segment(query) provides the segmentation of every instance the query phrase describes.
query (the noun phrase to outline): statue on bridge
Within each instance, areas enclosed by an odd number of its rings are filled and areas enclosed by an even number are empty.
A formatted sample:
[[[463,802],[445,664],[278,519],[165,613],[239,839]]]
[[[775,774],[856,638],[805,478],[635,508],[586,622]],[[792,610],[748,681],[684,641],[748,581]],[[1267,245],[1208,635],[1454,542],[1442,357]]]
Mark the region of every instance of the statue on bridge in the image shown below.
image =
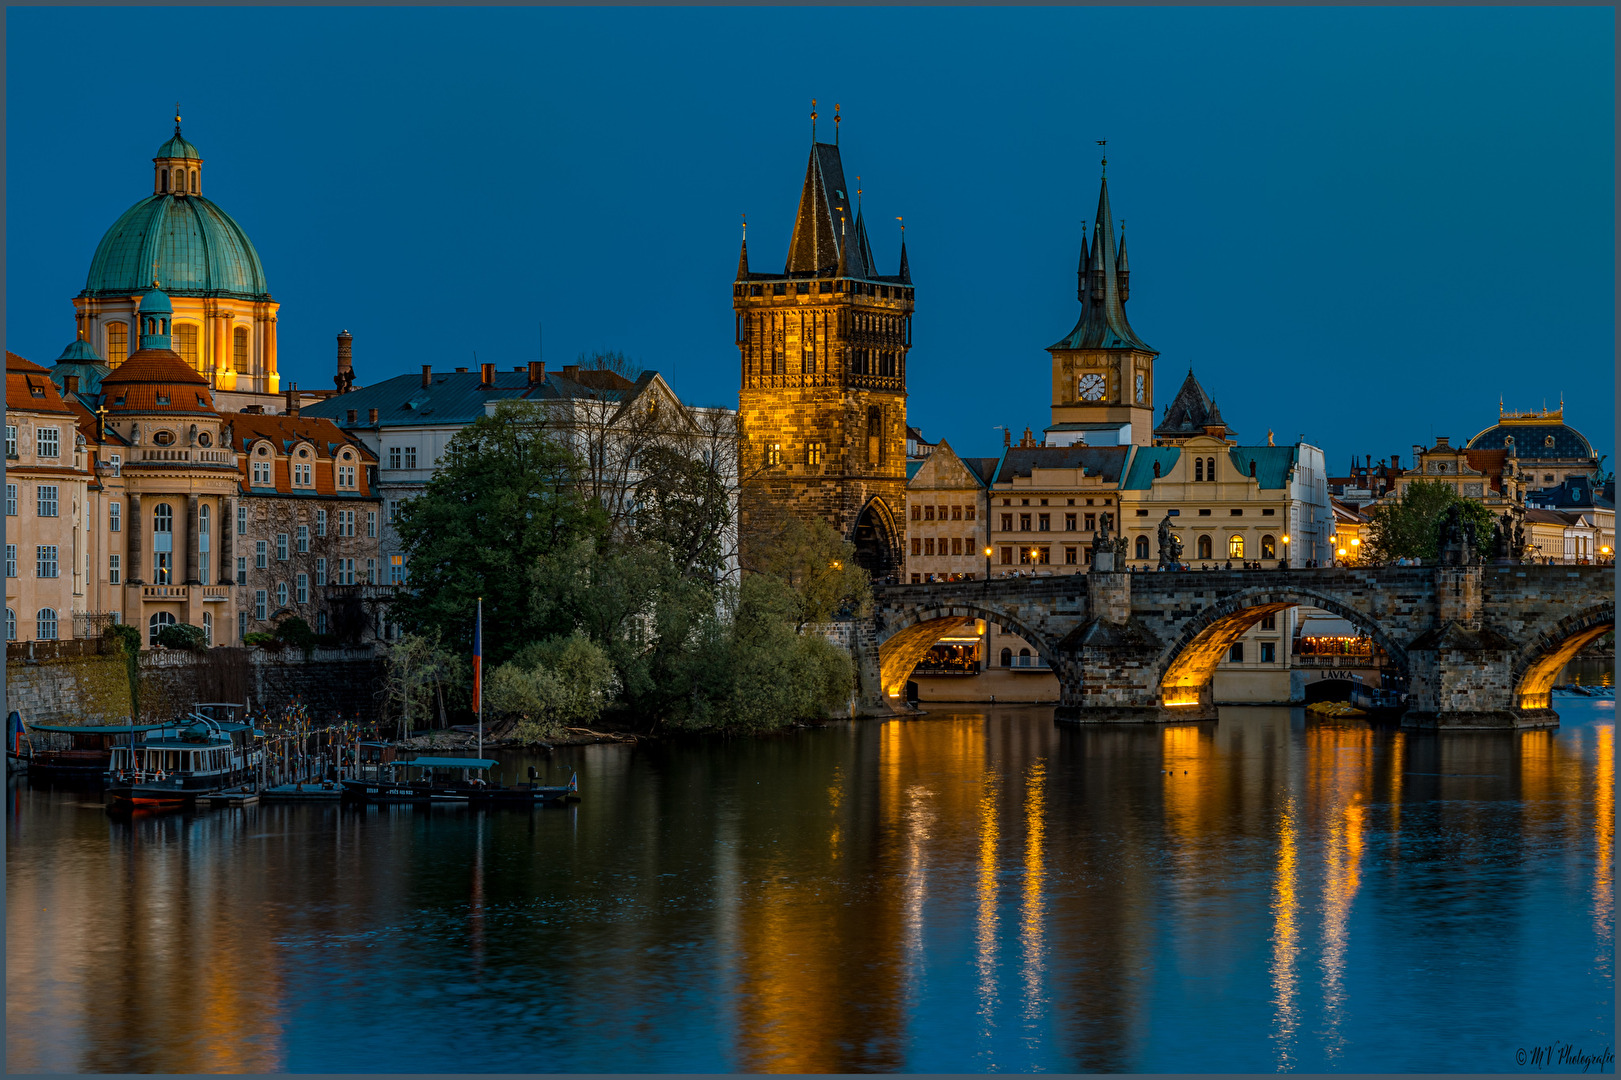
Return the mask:
[[[1473,519],[1465,515],[1463,503],[1453,503],[1443,512],[1439,525],[1439,564],[1443,566],[1469,566],[1478,564],[1480,560],[1476,529]]]
[[[1523,516],[1516,514],[1512,508],[1504,511],[1494,522],[1491,543],[1493,561],[1504,563],[1518,563],[1534,558],[1534,552],[1528,550],[1524,532]]]
[[[1168,512],[1158,526],[1158,538],[1159,568],[1164,569],[1181,568],[1182,543],[1172,530],[1171,517]]]

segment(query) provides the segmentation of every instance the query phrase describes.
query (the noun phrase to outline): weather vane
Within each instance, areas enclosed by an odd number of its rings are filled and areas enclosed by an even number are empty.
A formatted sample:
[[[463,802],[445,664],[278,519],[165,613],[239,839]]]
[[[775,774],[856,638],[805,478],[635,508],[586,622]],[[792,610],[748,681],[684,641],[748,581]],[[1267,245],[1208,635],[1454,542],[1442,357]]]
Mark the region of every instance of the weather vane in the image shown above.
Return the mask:
[[[818,114],[816,110],[817,100],[812,98],[812,110],[810,116],[812,122],[812,126],[813,144],[815,140],[816,119]]]
[[[841,122],[840,110],[840,106],[837,102],[835,105],[835,145],[838,145],[839,139],[839,126]]]
[[[1102,165],[1105,176],[1106,174],[1107,160],[1105,148],[1102,160]],[[1106,147],[1107,140],[1097,140],[1097,144],[1102,148]]]

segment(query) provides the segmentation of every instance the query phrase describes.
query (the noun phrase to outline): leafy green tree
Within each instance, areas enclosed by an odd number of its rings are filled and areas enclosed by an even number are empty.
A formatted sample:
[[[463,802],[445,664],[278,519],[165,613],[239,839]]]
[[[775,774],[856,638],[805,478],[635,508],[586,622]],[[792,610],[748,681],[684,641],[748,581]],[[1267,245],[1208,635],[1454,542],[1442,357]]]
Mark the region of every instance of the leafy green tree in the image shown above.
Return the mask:
[[[527,644],[513,659],[492,671],[485,694],[486,706],[494,712],[518,717],[517,736],[527,743],[555,736],[565,726],[587,726],[596,720],[618,691],[618,677],[606,653],[586,636],[578,633],[565,637]]]
[[[179,650],[202,651],[206,646],[206,633],[201,627],[183,623],[164,625],[157,634],[156,643],[166,648]]]
[[[1377,563],[1387,563],[1400,558],[1419,558],[1428,561],[1438,557],[1440,521],[1450,506],[1460,504],[1463,512],[1475,525],[1477,546],[1483,556],[1491,555],[1491,538],[1494,519],[1489,509],[1480,502],[1460,498],[1453,487],[1441,481],[1420,481],[1409,483],[1396,500],[1382,504],[1371,512],[1366,541],[1363,546],[1365,556]]]
[[[642,541],[666,546],[679,572],[713,581],[722,577],[726,555],[723,542],[733,519],[731,492],[716,468],[703,458],[668,447],[656,446],[643,451],[638,460],[644,477],[637,487],[638,502],[636,534]]]
[[[857,563],[855,548],[820,517],[808,522],[790,515],[763,541],[757,571],[788,586],[794,602],[790,620],[797,631],[807,625],[827,621],[840,614],[863,616],[871,611],[872,597],[870,577]]]
[[[306,620],[297,616],[289,616],[278,623],[275,629],[275,637],[290,646],[303,650],[307,658],[316,644],[317,636]]]
[[[444,716],[447,703],[469,685],[470,662],[445,647],[436,635],[406,634],[390,645],[384,657],[384,683],[379,695],[383,719],[395,721],[403,738],[408,738],[415,727],[434,727],[435,716]]]
[[[523,642],[572,629],[551,627],[535,621],[528,570],[544,557],[582,538],[600,535],[603,517],[580,492],[580,464],[548,410],[527,401],[501,401],[492,414],[466,427],[450,441],[440,468],[421,496],[403,505],[398,530],[409,552],[410,588],[395,604],[394,618],[417,633],[437,633],[446,641],[470,641],[478,598],[484,598],[485,627],[502,627],[500,634],[487,635],[485,663],[501,663]]]

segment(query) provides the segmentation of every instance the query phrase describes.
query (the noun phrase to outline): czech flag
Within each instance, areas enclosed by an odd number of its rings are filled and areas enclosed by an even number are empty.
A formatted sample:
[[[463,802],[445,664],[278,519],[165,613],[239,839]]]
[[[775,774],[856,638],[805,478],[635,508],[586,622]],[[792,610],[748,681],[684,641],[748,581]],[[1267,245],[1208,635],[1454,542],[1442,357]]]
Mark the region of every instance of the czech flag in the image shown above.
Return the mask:
[[[482,599],[479,597],[473,642],[473,708],[475,712],[481,715],[481,671],[482,649],[481,635],[482,615]]]

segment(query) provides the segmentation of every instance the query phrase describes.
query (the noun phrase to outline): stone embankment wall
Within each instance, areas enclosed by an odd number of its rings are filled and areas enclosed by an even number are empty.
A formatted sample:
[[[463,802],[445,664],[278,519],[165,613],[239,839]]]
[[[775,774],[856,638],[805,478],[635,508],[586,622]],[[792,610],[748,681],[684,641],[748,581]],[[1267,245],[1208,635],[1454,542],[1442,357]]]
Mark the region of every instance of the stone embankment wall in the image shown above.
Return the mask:
[[[272,651],[259,648],[221,647],[198,653],[173,650],[143,651],[140,656],[141,713],[147,718],[166,718],[199,701],[239,701],[274,708],[300,697],[322,721],[339,712],[348,717],[376,718],[382,674],[382,655],[371,648],[316,648],[308,657],[299,649]],[[115,723],[128,719],[130,702],[124,657],[96,640],[57,643],[29,642],[8,644],[6,668],[7,709],[17,709],[30,723]]]

